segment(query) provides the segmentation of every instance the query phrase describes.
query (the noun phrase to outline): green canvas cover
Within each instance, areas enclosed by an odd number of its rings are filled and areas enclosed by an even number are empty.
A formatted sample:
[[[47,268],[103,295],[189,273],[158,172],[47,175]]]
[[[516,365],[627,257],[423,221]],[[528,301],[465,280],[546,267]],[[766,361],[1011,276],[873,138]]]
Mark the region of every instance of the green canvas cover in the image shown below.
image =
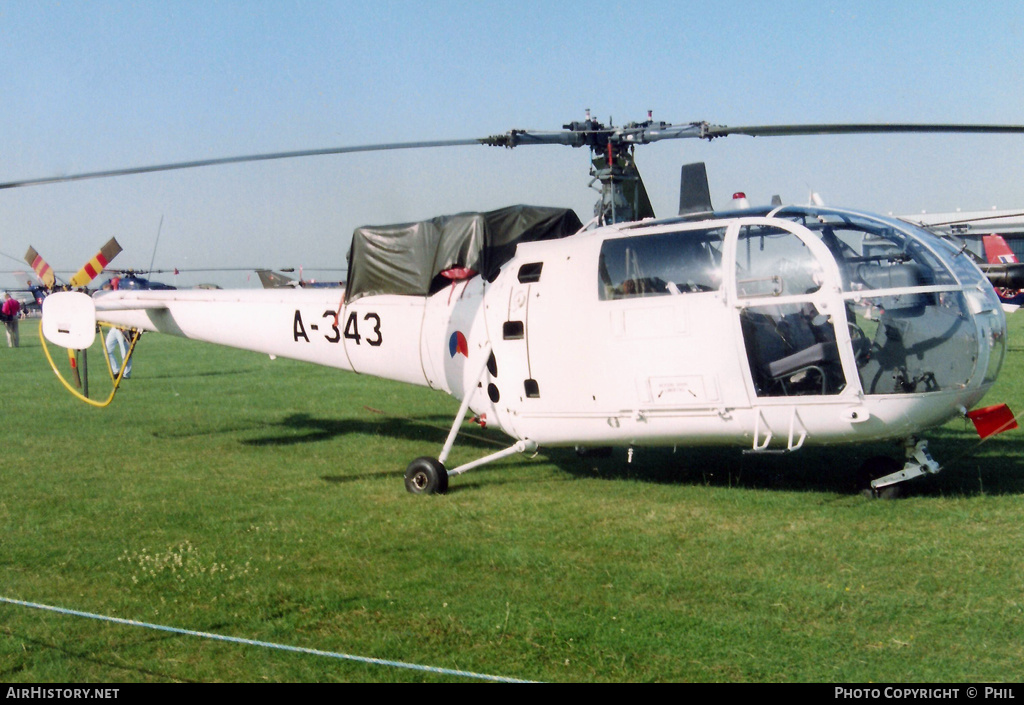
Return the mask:
[[[583,225],[572,209],[518,205],[483,213],[464,213],[397,225],[359,227],[354,232],[348,260],[347,300],[352,301],[370,294],[390,294],[425,296],[438,291],[451,281],[440,274],[454,268],[469,269],[492,281],[506,261],[512,257],[519,242],[561,238],[576,233]]]

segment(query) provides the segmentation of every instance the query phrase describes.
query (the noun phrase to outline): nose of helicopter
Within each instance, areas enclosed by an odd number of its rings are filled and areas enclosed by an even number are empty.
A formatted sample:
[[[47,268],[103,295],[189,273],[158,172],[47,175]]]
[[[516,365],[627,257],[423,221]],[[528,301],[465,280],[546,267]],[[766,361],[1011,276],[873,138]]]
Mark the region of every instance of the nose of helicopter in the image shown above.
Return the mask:
[[[1007,325],[1004,312],[992,287],[984,283],[965,292],[968,305],[978,330],[978,365],[971,381],[985,392],[994,383],[1000,372],[1005,355],[1007,338]]]
[[[813,233],[807,243],[817,247],[820,261],[835,261],[838,283],[861,389],[864,396],[928,396],[939,394],[957,406],[972,407],[996,381],[1003,361],[1006,343],[1006,320],[995,290],[967,252],[933,233],[900,220],[836,209],[784,207],[777,212],[778,217],[791,217]],[[756,255],[757,247],[748,248]]]

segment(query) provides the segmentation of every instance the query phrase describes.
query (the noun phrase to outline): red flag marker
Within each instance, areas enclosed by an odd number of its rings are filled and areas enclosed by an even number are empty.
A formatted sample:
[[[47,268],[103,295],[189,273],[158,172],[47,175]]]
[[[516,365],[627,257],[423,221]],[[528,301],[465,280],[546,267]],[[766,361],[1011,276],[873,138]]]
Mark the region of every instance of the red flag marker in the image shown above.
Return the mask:
[[[983,439],[1011,429],[1019,428],[1013,413],[1005,403],[969,411],[966,415],[975,425],[979,437]]]

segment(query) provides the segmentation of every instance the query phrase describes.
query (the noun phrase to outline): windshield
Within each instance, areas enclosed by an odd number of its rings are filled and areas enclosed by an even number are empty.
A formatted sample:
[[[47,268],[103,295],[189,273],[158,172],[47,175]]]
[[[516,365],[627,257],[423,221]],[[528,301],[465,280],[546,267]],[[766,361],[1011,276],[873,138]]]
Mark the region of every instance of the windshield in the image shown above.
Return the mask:
[[[964,252],[933,234],[897,220],[823,209],[784,209],[775,215],[797,221],[817,235],[833,255],[839,267],[849,326],[862,386],[866,394],[899,394],[961,389],[968,385],[979,363],[979,329],[975,314],[985,317],[998,306],[983,274]],[[1002,355],[1000,346],[990,343],[987,365],[997,368]],[[995,341],[1000,335],[985,335]]]

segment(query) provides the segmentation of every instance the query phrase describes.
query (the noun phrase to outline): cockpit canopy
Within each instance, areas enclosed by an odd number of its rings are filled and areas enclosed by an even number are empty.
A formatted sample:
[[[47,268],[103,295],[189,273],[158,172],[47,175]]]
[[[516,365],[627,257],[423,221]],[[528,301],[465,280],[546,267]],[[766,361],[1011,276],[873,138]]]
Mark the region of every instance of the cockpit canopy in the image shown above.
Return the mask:
[[[757,396],[832,395],[844,392],[855,367],[865,394],[897,394],[958,389],[995,380],[1005,349],[1005,321],[991,286],[967,254],[933,234],[901,221],[834,209],[787,207],[761,211],[747,210],[710,221],[649,224],[622,228],[622,235],[603,240],[598,267],[598,298],[605,301],[721,291],[736,304]]]

